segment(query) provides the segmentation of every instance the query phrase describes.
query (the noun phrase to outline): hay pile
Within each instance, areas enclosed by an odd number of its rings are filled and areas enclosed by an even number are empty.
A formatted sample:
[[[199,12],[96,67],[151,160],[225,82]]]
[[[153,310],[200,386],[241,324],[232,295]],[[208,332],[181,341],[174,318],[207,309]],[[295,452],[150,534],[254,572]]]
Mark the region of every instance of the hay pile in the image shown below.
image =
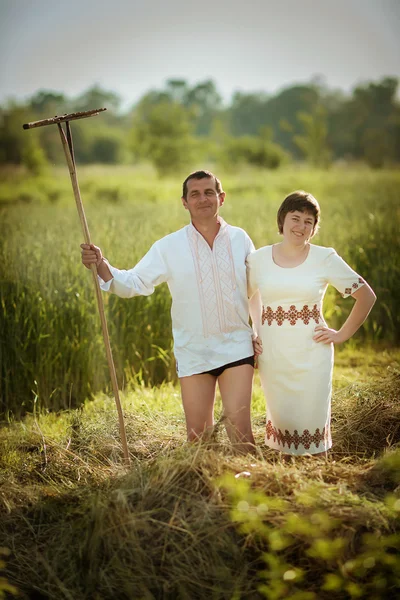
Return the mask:
[[[133,461],[128,473],[115,462],[120,453],[114,411],[92,405],[88,413],[72,413],[65,417],[67,425],[57,436],[47,435],[45,418],[0,430],[0,543],[13,551],[7,561],[7,578],[30,599],[101,600],[115,599],[216,600],[275,598],[327,599],[360,597],[391,598],[400,590],[398,555],[400,550],[399,500],[400,468],[399,431],[398,374],[392,371],[380,383],[346,388],[334,396],[334,449],[327,459],[317,457],[282,460],[279,455],[260,446],[257,457],[236,457],[219,431],[211,443],[182,446],[184,423],[172,425],[170,415],[143,410],[127,415],[127,427]],[[264,435],[261,416],[257,421],[256,438]],[[365,542],[364,533],[371,533],[373,542]]]
[[[335,455],[344,457],[365,456],[371,457],[378,455],[385,449],[400,443],[400,371],[390,367],[381,379],[374,379],[368,384],[353,384],[335,393],[333,397],[332,408],[332,435]]]

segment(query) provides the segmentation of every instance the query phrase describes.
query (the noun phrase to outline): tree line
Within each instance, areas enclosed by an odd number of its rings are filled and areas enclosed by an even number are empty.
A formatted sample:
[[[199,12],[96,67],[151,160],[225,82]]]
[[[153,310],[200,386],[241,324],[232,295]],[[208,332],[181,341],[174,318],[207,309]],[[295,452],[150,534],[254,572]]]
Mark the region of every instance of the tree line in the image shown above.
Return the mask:
[[[228,105],[224,104],[214,81],[208,80],[191,85],[184,79],[168,79],[162,89],[149,91],[129,110],[121,111],[121,98],[115,93],[95,85],[76,98],[71,98],[60,92],[40,90],[24,102],[10,101],[0,108],[0,164],[23,164],[33,171],[40,171],[47,163],[55,164],[65,161],[56,127],[43,127],[30,134],[22,130],[22,123],[47,118],[54,115],[105,107],[109,110],[96,119],[96,125],[90,120],[76,121],[73,125],[76,160],[81,163],[136,163],[144,160],[152,162],[161,175],[198,161],[216,162],[229,169],[245,163],[265,168],[276,168],[288,160],[305,160],[312,165],[324,168],[337,160],[362,161],[375,168],[398,163],[400,159],[400,103],[397,96],[398,78],[386,77],[378,81],[358,85],[349,93],[331,89],[319,78],[308,83],[290,85],[272,96],[262,92],[235,92]]]

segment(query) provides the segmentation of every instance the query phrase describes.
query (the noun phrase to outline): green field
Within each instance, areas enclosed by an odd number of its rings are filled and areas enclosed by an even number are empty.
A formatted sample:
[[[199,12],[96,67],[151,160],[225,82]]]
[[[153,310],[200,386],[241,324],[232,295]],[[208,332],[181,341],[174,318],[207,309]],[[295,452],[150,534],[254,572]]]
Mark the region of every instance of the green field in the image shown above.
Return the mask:
[[[109,379],[90,273],[80,263],[81,230],[66,168],[55,170],[39,178],[31,178],[20,172],[4,172],[0,186],[0,310],[1,344],[0,413],[17,416],[32,409],[34,399],[38,407],[60,410],[79,405],[95,393],[109,390]],[[257,247],[277,241],[276,211],[284,197],[295,189],[306,189],[316,196],[322,207],[321,229],[314,243],[333,247],[370,283],[379,298],[368,320],[355,339],[356,345],[368,342],[396,345],[400,339],[399,238],[398,234],[400,173],[393,171],[372,171],[365,168],[336,168],[329,171],[318,171],[292,166],[279,171],[244,170],[237,174],[220,175],[228,197],[221,213],[227,221],[247,230]],[[99,167],[84,167],[79,172],[81,189],[93,242],[100,246],[113,265],[128,269],[146,252],[155,240],[186,224],[187,214],[180,202],[182,178],[160,179],[149,169]],[[175,367],[171,349],[170,300],[167,288],[164,284],[150,298],[138,298],[128,301],[113,297],[105,297],[113,350],[121,389],[137,384],[154,385],[175,379]],[[332,288],[327,291],[324,314],[332,326],[340,326],[352,306],[351,300],[344,301]]]
[[[58,169],[35,179],[18,170],[0,174],[0,411],[3,421],[0,430],[0,599],[15,595],[32,600],[287,600],[387,600],[400,595],[400,359],[398,195],[400,176],[397,172],[339,167],[323,172],[294,166],[275,172],[244,170],[236,175],[220,173],[227,197],[222,213],[227,221],[246,229],[258,247],[278,240],[275,214],[283,198],[294,189],[307,189],[319,199],[322,211],[321,229],[314,243],[334,247],[373,287],[378,299],[364,327],[342,348],[336,348],[332,410],[333,451],[324,457],[284,459],[264,446],[265,402],[256,373],[251,416],[257,445],[256,456],[236,456],[227,441],[217,397],[215,430],[209,443],[186,445],[185,423],[171,348],[170,300],[166,286],[160,286],[151,297],[128,300],[104,296],[124,411],[131,465],[125,469],[91,277],[80,263],[81,230],[66,169]],[[151,169],[96,167],[80,168],[81,189],[93,242],[101,246],[111,263],[121,268],[132,267],[156,239],[186,224],[187,215],[180,203],[180,179],[159,179]],[[328,323],[338,328],[353,305],[329,288],[324,310]]]

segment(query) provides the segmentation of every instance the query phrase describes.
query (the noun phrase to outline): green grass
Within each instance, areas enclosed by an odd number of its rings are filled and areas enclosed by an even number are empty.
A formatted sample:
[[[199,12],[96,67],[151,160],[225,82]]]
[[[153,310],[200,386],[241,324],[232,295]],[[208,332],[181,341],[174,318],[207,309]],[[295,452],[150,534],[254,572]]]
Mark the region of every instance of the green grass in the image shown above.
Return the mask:
[[[0,411],[8,420],[0,429],[0,548],[0,583],[0,598],[17,587],[22,598],[82,600],[132,599],[145,600],[259,599],[326,600],[361,598],[388,599],[400,594],[399,474],[400,470],[400,350],[398,238],[398,193],[400,177],[395,171],[338,168],[323,172],[292,166],[273,173],[248,169],[234,175],[220,173],[228,197],[222,213],[226,220],[247,230],[258,247],[277,240],[275,217],[279,204],[288,193],[301,187],[314,193],[322,206],[322,225],[316,243],[334,247],[374,288],[379,299],[361,332],[336,353],[332,415],[333,449],[326,460],[321,457],[284,459],[264,446],[265,408],[258,374],[255,381],[251,416],[258,450],[255,456],[235,456],[221,423],[221,401],[217,398],[215,431],[208,444],[185,444],[185,422],[171,352],[170,300],[164,285],[153,296],[129,301],[107,296],[106,307],[126,422],[131,468],[124,468],[115,406],[111,394],[90,274],[80,265],[81,231],[66,169],[56,169],[36,179],[19,170],[0,173]],[[122,268],[132,266],[156,239],[186,224],[187,215],[179,202],[181,179],[159,179],[150,168],[79,168],[81,188],[93,241],[102,247],[111,262]],[[352,304],[329,289],[324,312],[333,327],[343,322]]]
[[[90,273],[81,266],[79,246],[82,236],[67,169],[58,168],[35,180],[20,171],[3,174],[0,185],[0,198],[4,199],[0,214],[0,414],[17,416],[32,410],[34,398],[40,407],[61,410],[77,406],[99,391],[109,391],[110,384]],[[317,171],[292,165],[276,172],[248,169],[236,174],[220,174],[228,198],[221,212],[228,222],[246,228],[257,247],[277,241],[276,210],[286,194],[297,188],[309,189],[320,202],[322,210],[321,229],[315,243],[334,247],[374,288],[378,300],[369,318],[355,338],[358,345],[368,342],[395,345],[400,341],[399,280],[398,192],[400,177],[396,171],[372,171],[365,168],[338,168],[327,171]],[[180,202],[182,178],[158,178],[148,167],[140,168],[93,166],[79,169],[81,189],[93,242],[101,246],[111,263],[122,268],[132,267],[155,240],[187,224],[187,214]],[[105,296],[112,346],[120,385],[123,389],[133,381],[152,386],[176,379],[175,367],[171,349],[170,299],[166,285],[161,285],[151,297],[128,300]],[[325,316],[332,327],[340,327],[352,305],[352,300],[344,300],[330,287],[325,300]],[[30,200],[20,198],[30,192]]]
[[[335,367],[332,430],[334,445],[326,460],[321,457],[284,459],[264,446],[265,408],[257,375],[252,413],[257,449],[256,456],[235,456],[220,422],[208,444],[186,445],[184,418],[178,389],[170,383],[152,389],[140,385],[122,395],[131,463],[127,471],[123,465],[114,400],[101,394],[80,409],[54,413],[37,412],[0,429],[0,543],[12,551],[6,559],[6,579],[29,598],[64,599],[215,599],[308,598],[315,600],[362,598],[393,599],[399,591],[400,509],[399,487],[400,459],[400,352],[367,349],[342,352]],[[221,403],[217,399],[216,418],[221,415]]]

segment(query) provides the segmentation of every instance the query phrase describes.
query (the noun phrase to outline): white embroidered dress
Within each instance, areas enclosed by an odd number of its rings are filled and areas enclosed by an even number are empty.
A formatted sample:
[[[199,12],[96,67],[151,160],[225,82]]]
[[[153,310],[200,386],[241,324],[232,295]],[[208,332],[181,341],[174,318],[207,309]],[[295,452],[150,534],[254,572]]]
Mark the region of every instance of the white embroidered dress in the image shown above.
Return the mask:
[[[270,447],[286,453],[299,455],[307,453],[313,454],[325,451],[332,446],[330,425],[332,378],[334,352],[332,344],[318,343],[312,340],[317,323],[327,326],[322,315],[322,302],[328,284],[333,285],[345,298],[364,285],[362,278],[332,249],[310,244],[309,254],[303,263],[293,268],[282,268],[273,261],[272,246],[263,247],[248,257],[248,275],[249,297],[259,288],[262,302],[262,321],[259,334],[263,342],[263,353],[258,357],[259,370],[267,405],[266,444]]]
[[[249,315],[246,280],[246,257],[255,249],[252,241],[244,230],[229,225],[219,216],[220,228],[211,248],[195,227],[191,224],[155,242],[148,252],[132,270],[120,270],[108,265],[114,278],[107,282],[100,279],[101,288],[127,298],[139,295],[150,295],[158,284],[167,282],[172,298],[171,317],[178,376],[183,377],[204,372],[253,355],[252,330],[249,324]]]

